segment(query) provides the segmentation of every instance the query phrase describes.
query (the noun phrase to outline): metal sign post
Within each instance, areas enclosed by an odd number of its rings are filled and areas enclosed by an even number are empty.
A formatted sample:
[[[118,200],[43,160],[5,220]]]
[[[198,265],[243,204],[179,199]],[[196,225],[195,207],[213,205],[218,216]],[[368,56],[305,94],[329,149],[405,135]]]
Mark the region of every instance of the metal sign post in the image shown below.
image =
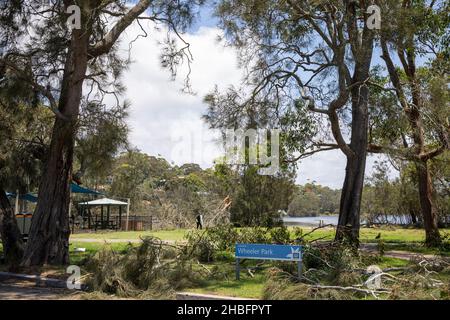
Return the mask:
[[[300,280],[302,272],[302,246],[296,245],[284,245],[262,244],[236,244],[235,250],[236,264],[236,280],[240,280],[240,259],[274,260],[289,261],[294,261],[298,262],[298,276]]]
[[[240,280],[240,260],[238,257],[236,260],[236,280]]]
[[[301,279],[302,271],[302,260],[299,260],[298,263],[298,271],[297,269],[298,273],[298,277],[299,281]]]

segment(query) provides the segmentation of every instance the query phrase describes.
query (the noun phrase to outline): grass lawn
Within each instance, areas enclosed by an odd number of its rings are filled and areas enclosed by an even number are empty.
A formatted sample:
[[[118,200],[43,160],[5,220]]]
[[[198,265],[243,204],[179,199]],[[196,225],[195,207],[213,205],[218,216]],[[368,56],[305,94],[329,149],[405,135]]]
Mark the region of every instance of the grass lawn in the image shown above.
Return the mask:
[[[380,228],[361,228],[360,238],[362,243],[377,243],[376,235],[381,234],[380,239],[384,241],[386,246],[386,250],[410,251],[425,254],[437,254],[437,250],[427,248],[422,245],[425,238],[425,231],[421,229],[405,228],[382,227]],[[146,231],[114,232],[103,232],[71,234],[71,241],[75,242],[79,239],[114,240],[137,240],[142,237],[149,236],[154,236],[166,241],[182,241],[184,237],[190,230],[186,229],[175,229],[171,230]],[[333,240],[335,231],[334,228],[324,228],[316,230],[305,238],[308,240],[314,240],[318,239],[329,240]],[[303,234],[310,232],[313,229],[310,227],[301,227]],[[441,235],[450,234],[450,228],[445,229],[441,229]],[[442,252],[441,250],[440,254],[450,256],[450,252]],[[289,227],[289,228],[294,238],[294,227]]]
[[[360,241],[364,243],[377,242],[378,240],[374,238],[379,234],[381,234],[380,239],[388,243],[392,243],[415,242],[417,243],[425,241],[425,232],[423,229],[401,228],[395,228],[384,227],[380,228],[361,228],[360,235]],[[334,228],[326,228],[322,229],[319,229],[315,231],[310,235],[305,238],[311,240],[317,239],[324,238],[324,240],[329,240],[333,239],[335,231]],[[449,228],[445,229],[440,229],[441,235],[448,234],[450,233],[450,229]],[[312,228],[301,228],[305,233],[309,232]]]
[[[102,240],[115,239],[138,239],[141,237],[150,236],[154,236],[164,240],[181,241],[190,230],[186,229],[175,229],[171,230],[145,231],[113,232],[103,232],[72,234],[71,236],[71,240],[76,241],[76,239],[98,239]],[[423,229],[401,228],[393,229],[385,227],[383,228],[362,228],[360,235],[361,242],[377,242],[378,240],[374,238],[380,233],[381,235],[381,239],[388,243],[403,242],[423,242],[425,238],[425,233]],[[306,237],[309,240],[319,239],[330,240],[334,238],[334,228],[326,228],[322,229],[318,229]],[[450,228],[440,230],[442,235],[446,234],[450,234]],[[304,233],[310,232],[312,228],[308,227],[301,227]],[[289,228],[292,232],[295,229],[291,227]]]
[[[105,244],[100,242],[95,242],[91,243],[87,242],[82,242],[70,241],[70,263],[76,265],[80,265],[85,258],[96,253],[96,252],[105,247]],[[112,243],[107,245],[117,252],[123,252],[130,245],[127,243]],[[85,250],[84,252],[80,252],[75,250],[77,248],[84,248]]]
[[[211,280],[205,281],[199,286],[192,288],[188,288],[183,290],[183,291],[196,293],[221,295],[225,296],[238,297],[260,299],[262,298],[263,291],[266,280],[266,276],[265,273],[257,274],[252,278],[248,276],[243,273],[240,280],[238,281],[233,278],[226,280]]]
[[[174,229],[172,230],[144,231],[130,231],[108,232],[98,232],[86,233],[72,234],[70,238],[72,241],[76,241],[76,239],[97,239],[101,240],[118,239],[118,240],[123,239],[138,239],[147,236],[152,236],[160,238],[162,240],[167,240],[178,241],[183,240],[184,236],[190,230],[186,229]]]
[[[255,272],[254,277],[251,277],[245,270],[241,270],[240,281],[235,280],[235,270],[233,265],[228,263],[220,265],[218,262],[213,264],[207,264],[208,267],[216,266],[220,266],[220,269],[227,274],[228,279],[224,280],[206,280],[194,287],[183,289],[182,291],[206,294],[213,294],[226,296],[237,297],[260,299],[262,298],[264,289],[267,279],[267,270],[262,270]],[[392,267],[405,267],[410,263],[409,261],[395,258],[385,257],[378,257],[379,261],[376,263],[381,269]],[[266,266],[274,265],[270,261]]]

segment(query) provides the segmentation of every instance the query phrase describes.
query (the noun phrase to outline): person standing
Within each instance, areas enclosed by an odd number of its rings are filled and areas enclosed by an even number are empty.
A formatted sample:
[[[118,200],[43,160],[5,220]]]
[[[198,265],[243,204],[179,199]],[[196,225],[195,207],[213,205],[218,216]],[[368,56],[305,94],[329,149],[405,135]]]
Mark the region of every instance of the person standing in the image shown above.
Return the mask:
[[[197,229],[198,229],[202,230],[203,226],[203,217],[201,213],[197,210],[196,211],[197,214],[196,219]]]

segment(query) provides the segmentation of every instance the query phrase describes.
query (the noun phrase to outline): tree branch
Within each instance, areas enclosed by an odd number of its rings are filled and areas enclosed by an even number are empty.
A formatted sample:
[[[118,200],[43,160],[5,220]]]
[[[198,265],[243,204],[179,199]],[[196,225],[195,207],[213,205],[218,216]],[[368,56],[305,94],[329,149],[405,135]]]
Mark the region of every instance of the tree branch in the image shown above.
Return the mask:
[[[108,53],[114,44],[125,29],[132,24],[133,21],[149,7],[151,0],[141,0],[123,16],[114,26],[107,34],[103,39],[98,42],[93,46],[89,48],[89,53],[90,59],[95,58],[101,55]]]
[[[49,108],[57,117],[63,120],[68,121],[69,119],[61,113],[58,109],[58,104],[56,100],[50,90],[50,89],[45,87],[41,85],[31,76],[26,74],[26,72],[19,67],[14,63],[7,59],[0,58],[0,65],[4,65],[8,67],[12,72],[22,80],[30,84],[34,89],[38,91],[44,96],[48,99],[50,105]]]

